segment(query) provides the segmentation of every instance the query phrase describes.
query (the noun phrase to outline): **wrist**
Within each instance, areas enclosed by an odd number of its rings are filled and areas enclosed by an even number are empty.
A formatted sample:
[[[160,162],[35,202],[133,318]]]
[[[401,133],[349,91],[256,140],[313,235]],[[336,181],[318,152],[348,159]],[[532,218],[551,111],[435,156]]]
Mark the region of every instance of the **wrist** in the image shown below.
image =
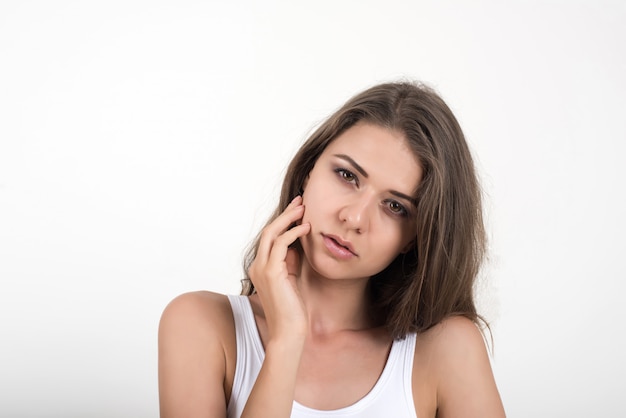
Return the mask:
[[[290,333],[284,335],[272,337],[269,340],[265,349],[266,355],[270,352],[282,355],[286,355],[293,353],[301,352],[303,348],[306,337],[304,334],[294,333]]]

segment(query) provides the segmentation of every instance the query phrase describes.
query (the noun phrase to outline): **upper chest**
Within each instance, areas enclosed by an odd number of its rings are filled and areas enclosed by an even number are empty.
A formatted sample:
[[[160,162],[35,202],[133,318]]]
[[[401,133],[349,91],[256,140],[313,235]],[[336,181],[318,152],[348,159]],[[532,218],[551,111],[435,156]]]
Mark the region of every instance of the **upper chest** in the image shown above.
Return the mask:
[[[321,341],[311,341],[306,344],[303,351],[297,377],[295,392],[295,399],[300,403],[315,409],[337,409],[351,405],[363,398],[372,390],[379,380],[387,364],[391,346],[391,339],[382,337],[377,331],[369,335],[360,335],[356,333],[335,336]]]

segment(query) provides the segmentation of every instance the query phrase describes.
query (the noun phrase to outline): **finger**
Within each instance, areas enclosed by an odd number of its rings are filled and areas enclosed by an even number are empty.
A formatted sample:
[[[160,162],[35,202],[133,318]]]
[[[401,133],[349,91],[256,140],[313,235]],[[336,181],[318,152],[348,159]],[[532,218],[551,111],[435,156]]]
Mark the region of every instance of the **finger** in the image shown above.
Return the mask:
[[[267,260],[272,247],[276,238],[282,234],[293,224],[299,219],[301,219],[304,213],[304,206],[298,205],[287,209],[282,213],[273,221],[263,229],[259,243],[259,247],[257,251],[257,256],[262,260]]]
[[[301,195],[296,195],[292,200],[286,207],[295,206],[301,202],[303,198],[302,197]]]
[[[281,235],[276,239],[269,255],[268,263],[280,263],[285,262],[289,248],[289,246],[299,238],[309,233],[310,231],[310,223],[305,223],[295,226]]]
[[[300,256],[298,251],[292,248],[288,248],[287,253],[285,259],[286,266],[287,268],[288,276],[292,276],[297,277],[300,272]]]
[[[262,260],[267,260],[275,239],[286,231],[293,223],[302,218],[304,211],[304,207],[301,203],[301,198],[294,200],[278,217],[263,229],[259,243],[259,247],[257,251],[257,256]]]

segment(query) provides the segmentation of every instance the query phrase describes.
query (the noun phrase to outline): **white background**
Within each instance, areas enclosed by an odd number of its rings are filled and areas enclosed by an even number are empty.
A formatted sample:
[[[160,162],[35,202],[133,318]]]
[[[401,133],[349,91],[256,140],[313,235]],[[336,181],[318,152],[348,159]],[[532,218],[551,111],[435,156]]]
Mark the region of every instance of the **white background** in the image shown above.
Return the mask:
[[[166,303],[181,292],[204,289],[238,294],[242,252],[274,205],[285,165],[310,130],[353,94],[375,83],[404,77],[425,81],[438,90],[457,115],[475,154],[485,190],[491,253],[481,286],[480,306],[492,323],[495,342],[493,366],[509,417],[625,417],[624,271],[626,96],[626,3],[622,1],[434,2],[402,1],[218,1],[4,1],[0,10],[0,417],[149,417],[158,415],[156,335],[159,317]]]

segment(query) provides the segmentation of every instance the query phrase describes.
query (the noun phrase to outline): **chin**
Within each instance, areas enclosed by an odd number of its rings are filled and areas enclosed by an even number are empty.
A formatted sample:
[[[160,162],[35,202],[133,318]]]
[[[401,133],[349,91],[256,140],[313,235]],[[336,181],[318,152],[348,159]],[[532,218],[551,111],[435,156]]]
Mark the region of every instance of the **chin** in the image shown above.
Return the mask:
[[[361,274],[363,273],[354,268],[354,264],[338,261],[327,255],[326,254],[310,257],[304,252],[304,257],[311,271],[312,271],[318,275],[329,280],[352,280],[365,278],[369,278],[373,274]]]

